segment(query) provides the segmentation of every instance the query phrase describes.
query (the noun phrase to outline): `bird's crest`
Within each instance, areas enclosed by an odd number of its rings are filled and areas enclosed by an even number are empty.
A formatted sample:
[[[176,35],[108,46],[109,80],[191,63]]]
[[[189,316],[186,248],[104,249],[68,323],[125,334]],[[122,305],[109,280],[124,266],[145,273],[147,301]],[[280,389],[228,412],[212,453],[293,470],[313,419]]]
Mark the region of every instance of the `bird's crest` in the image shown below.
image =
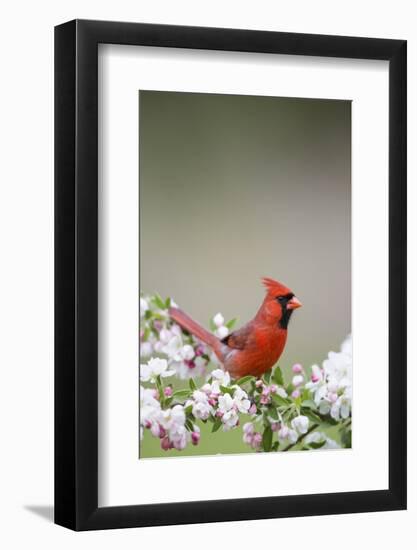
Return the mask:
[[[262,280],[263,285],[266,287],[268,293],[274,296],[274,297],[279,296],[285,296],[293,293],[290,289],[281,283],[265,276]]]

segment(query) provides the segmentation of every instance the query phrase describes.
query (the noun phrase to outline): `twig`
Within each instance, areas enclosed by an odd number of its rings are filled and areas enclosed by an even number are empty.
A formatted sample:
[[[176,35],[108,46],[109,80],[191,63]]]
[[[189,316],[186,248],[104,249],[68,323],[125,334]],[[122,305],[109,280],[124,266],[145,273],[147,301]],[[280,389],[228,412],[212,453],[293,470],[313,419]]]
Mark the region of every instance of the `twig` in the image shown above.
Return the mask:
[[[281,451],[281,452],[285,452],[290,450],[290,449],[294,447],[299,443],[309,434],[315,430],[319,425],[320,424],[313,424],[306,433],[302,435],[298,438],[296,442],[291,444]]]

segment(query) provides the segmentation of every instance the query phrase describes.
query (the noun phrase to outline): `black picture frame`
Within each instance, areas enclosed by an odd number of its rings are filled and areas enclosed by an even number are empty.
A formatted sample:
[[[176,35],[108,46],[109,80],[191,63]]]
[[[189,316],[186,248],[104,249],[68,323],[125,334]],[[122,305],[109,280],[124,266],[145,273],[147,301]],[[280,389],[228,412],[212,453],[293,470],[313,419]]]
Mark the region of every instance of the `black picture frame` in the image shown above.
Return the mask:
[[[74,20],[55,27],[55,523],[76,530],[85,530],[332,514],[406,509],[406,182],[406,41],[214,28],[205,28],[97,21]],[[389,489],[328,494],[317,494],[113,507],[98,507],[98,313],[98,129],[98,43],[151,46],[381,60],[389,61],[389,404]]]

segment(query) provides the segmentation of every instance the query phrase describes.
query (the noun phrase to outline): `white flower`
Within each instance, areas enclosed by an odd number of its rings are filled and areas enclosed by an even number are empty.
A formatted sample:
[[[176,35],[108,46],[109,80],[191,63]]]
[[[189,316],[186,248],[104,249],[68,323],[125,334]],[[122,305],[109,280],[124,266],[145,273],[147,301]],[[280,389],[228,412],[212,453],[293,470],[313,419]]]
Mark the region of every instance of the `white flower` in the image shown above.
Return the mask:
[[[301,375],[295,375],[292,380],[292,384],[296,387],[300,386],[303,382],[304,381],[304,377]]]
[[[294,430],[300,434],[304,434],[308,431],[309,421],[307,417],[303,415],[300,415],[296,417],[291,421],[291,425]]]
[[[195,390],[193,393],[193,401],[188,401],[186,404],[187,406],[192,403],[192,412],[195,417],[200,419],[205,420],[209,417],[213,410],[210,404],[209,405],[207,394],[199,390]]]
[[[140,417],[141,431],[140,429],[141,439],[143,436],[143,426],[148,427],[153,426],[157,421],[161,412],[160,404],[158,400],[154,396],[154,390],[145,388],[140,385]]]
[[[233,397],[235,406],[237,407],[238,411],[244,414],[247,414],[251,405],[250,401],[248,397],[247,393],[238,386],[234,393]]]
[[[174,335],[169,341],[162,349],[163,353],[164,353],[171,359],[178,362],[182,360],[181,352],[183,345],[182,340],[180,336]]]
[[[234,404],[234,400],[233,399],[229,393],[225,393],[224,395],[219,396],[218,403],[218,407],[220,411],[224,413],[227,412],[232,409]]]
[[[150,310],[149,309],[149,307],[148,303],[145,298],[141,297],[140,298],[140,318],[143,318],[145,315],[146,311]]]
[[[275,391],[276,395],[277,395],[285,399],[286,398],[288,397],[288,393],[286,391],[283,387],[277,386],[277,387]]]
[[[143,357],[149,357],[152,355],[153,349],[151,342],[141,342],[140,345],[140,356]]]
[[[195,354],[194,350],[192,346],[187,344],[183,346],[180,352],[181,355],[184,360],[191,360],[194,358]]]
[[[292,444],[296,443],[298,439],[298,435],[297,431],[293,429],[289,429],[288,432],[288,436],[287,436],[290,443]]]
[[[161,424],[165,429],[170,430],[175,430],[179,426],[184,426],[186,418],[183,406],[178,404],[171,408],[162,411],[161,419]]]
[[[223,425],[223,430],[227,431],[233,428],[237,425],[239,418],[237,412],[237,408],[232,397],[228,394],[221,395],[218,400],[218,409],[222,414],[221,418]]]
[[[213,393],[221,393],[220,385],[225,387],[229,386],[230,382],[230,376],[228,372],[221,369],[216,369],[211,372],[211,376],[213,380],[211,385],[211,389]]]
[[[171,331],[167,329],[163,328],[160,332],[159,334],[159,338],[162,343],[164,344],[168,344],[173,335]]]
[[[225,326],[219,326],[215,332],[216,336],[220,339],[222,339],[229,335],[229,329]]]
[[[171,376],[175,374],[175,370],[169,370],[167,361],[165,359],[155,358],[151,358],[147,364],[140,364],[140,376],[141,380],[145,382],[149,381],[155,383],[157,376],[166,377]]]
[[[224,321],[225,321],[223,316],[221,313],[217,313],[213,318],[213,322],[216,327],[218,328],[224,325]]]
[[[325,433],[321,432],[312,432],[306,436],[304,440],[307,445],[314,443],[320,443],[325,442],[321,449],[336,449],[340,447],[334,440],[328,437]]]

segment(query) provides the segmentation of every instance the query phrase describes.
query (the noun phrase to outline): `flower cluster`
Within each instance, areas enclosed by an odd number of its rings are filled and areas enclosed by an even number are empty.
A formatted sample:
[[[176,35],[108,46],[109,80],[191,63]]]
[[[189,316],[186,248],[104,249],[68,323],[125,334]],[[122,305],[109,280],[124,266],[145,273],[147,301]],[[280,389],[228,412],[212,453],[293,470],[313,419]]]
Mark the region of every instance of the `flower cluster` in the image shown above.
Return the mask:
[[[146,430],[160,441],[161,448],[166,451],[172,449],[183,450],[189,445],[199,445],[202,430],[206,435],[209,426],[212,434],[220,429],[227,431],[241,429],[243,442],[253,450],[262,452],[317,449],[321,448],[330,449],[351,446],[352,347],[351,338],[345,339],[339,352],[330,352],[321,366],[313,365],[308,371],[300,364],[293,364],[291,381],[286,384],[279,365],[259,378],[246,376],[238,380],[231,380],[229,373],[222,370],[208,347],[184,331],[169,318],[167,309],[175,303],[156,296],[141,298],[141,315],[140,422],[141,440]],[[210,328],[220,338],[225,338],[236,320],[227,323],[219,312],[211,319]],[[202,379],[197,387],[196,378]],[[180,381],[188,378],[187,385]]]
[[[351,411],[352,389],[352,340],[350,336],[343,342],[340,352],[330,352],[327,359],[323,363],[322,368],[313,364],[311,379],[306,385],[313,395],[315,404],[321,414],[329,414],[336,420],[345,419],[349,418]]]
[[[184,332],[178,325],[171,320],[168,314],[168,308],[177,306],[170,298],[164,300],[156,293],[152,296],[140,296],[140,355],[142,360],[155,356],[165,358],[168,362],[171,370],[175,371],[177,376],[181,379],[195,378],[199,376],[204,376],[210,363],[218,364],[217,359],[210,348],[189,334]],[[221,338],[226,337],[236,320],[226,323],[222,315],[218,313],[213,318],[210,323],[212,331]]]

